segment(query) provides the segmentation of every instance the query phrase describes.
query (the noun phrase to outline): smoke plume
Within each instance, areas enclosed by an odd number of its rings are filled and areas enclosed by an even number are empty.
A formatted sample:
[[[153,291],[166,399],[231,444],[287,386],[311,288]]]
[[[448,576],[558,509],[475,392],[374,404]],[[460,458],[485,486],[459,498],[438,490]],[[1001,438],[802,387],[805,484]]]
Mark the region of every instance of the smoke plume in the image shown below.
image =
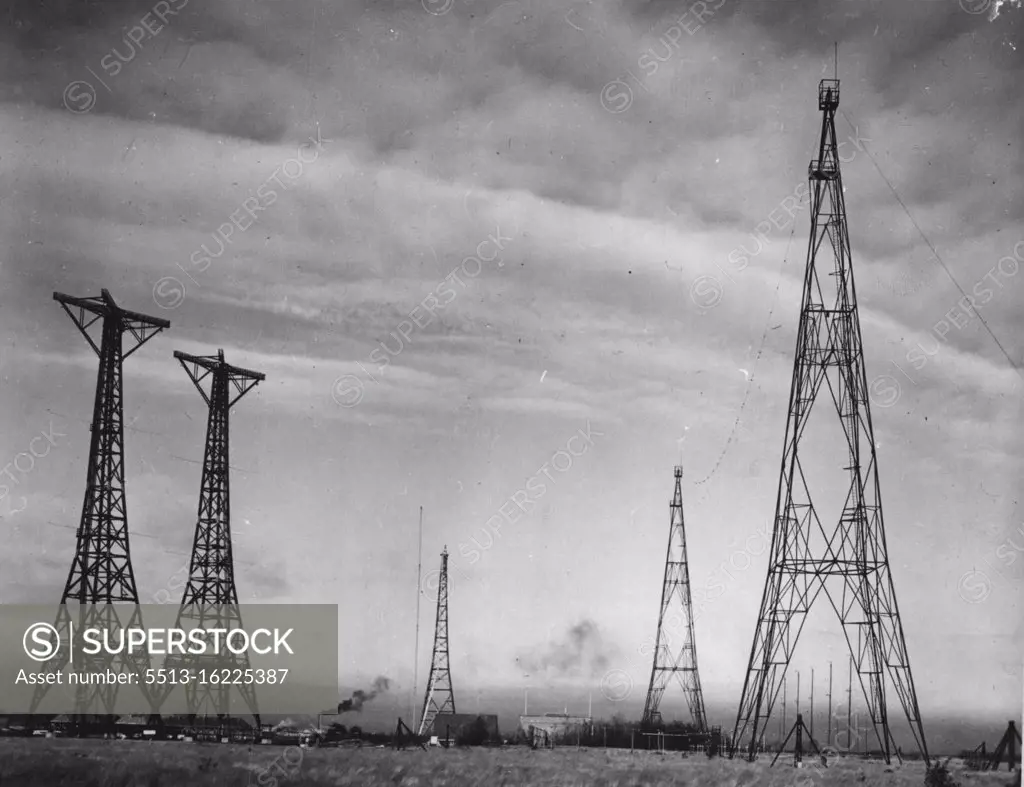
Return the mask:
[[[337,707],[337,714],[349,712],[359,712],[365,703],[374,699],[379,695],[386,692],[390,688],[390,683],[389,679],[383,676],[378,676],[373,682],[371,690],[366,690],[359,689],[354,691],[351,698],[343,701]]]
[[[544,673],[552,677],[598,677],[607,672],[614,650],[605,643],[596,623],[592,620],[586,619],[568,629],[562,637],[531,653],[522,655],[517,660],[521,668],[531,673]]]

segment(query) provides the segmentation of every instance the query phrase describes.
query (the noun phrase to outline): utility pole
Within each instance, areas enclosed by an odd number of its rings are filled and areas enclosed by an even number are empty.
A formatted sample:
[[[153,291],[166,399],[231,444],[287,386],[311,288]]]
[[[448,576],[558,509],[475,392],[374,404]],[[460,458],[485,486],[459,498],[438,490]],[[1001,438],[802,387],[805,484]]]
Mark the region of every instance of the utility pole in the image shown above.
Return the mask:
[[[786,715],[787,707],[786,709],[787,701],[786,695],[787,685],[787,680],[784,678],[783,685],[783,696],[781,720],[780,733],[780,741],[785,739],[786,733]]]
[[[846,747],[848,751],[853,749],[852,715],[852,682],[853,660],[851,655],[849,666],[849,677],[848,698],[847,721],[847,732],[848,738]]]
[[[814,722],[814,670],[812,667],[811,672],[810,702],[810,735],[813,740]]]
[[[832,710],[832,682],[833,678],[832,663],[830,660],[829,665],[829,688],[828,697],[829,701],[828,710],[828,720],[827,743],[827,747],[831,748]]]
[[[417,583],[416,628],[414,660],[414,681],[412,689],[411,702],[410,720],[414,719],[416,715],[415,710],[415,702],[418,683],[418,644],[420,633],[420,603],[422,592],[421,581],[422,583],[422,543],[423,521],[423,507],[419,506],[419,539],[418,550]]]

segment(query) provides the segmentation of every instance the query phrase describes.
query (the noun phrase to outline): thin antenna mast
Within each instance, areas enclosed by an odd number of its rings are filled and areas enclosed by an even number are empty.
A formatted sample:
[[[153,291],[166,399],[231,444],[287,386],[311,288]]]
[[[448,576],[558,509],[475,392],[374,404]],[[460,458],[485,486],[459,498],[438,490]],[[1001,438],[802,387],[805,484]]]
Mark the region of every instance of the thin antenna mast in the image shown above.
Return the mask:
[[[829,701],[828,710],[827,747],[831,747],[832,711],[832,694],[833,680],[832,663],[830,660],[829,665],[829,688],[828,697]]]
[[[783,696],[781,722],[782,721],[780,732],[780,739],[784,740],[786,735],[786,725],[787,699],[786,695],[788,678],[784,678],[783,685]]]
[[[853,746],[852,733],[852,723],[851,719],[852,713],[852,682],[853,660],[851,655],[850,661],[849,672],[848,703],[847,722],[848,745],[847,748],[852,750]]]
[[[814,670],[812,667],[811,672],[810,699],[810,734],[813,739],[814,719]]]
[[[414,663],[414,682],[412,690],[410,719],[414,719],[416,715],[415,705],[416,701],[418,680],[418,644],[420,632],[420,602],[422,591],[421,585],[422,549],[423,506],[419,507],[419,542],[418,551],[417,584],[416,629]]]

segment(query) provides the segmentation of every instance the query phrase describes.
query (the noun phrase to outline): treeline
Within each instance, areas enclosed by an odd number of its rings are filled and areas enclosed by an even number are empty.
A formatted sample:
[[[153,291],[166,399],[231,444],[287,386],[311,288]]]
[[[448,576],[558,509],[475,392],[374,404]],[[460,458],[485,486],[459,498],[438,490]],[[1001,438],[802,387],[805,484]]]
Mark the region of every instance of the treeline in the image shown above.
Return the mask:
[[[713,755],[721,752],[721,733],[717,729],[712,733],[700,733],[694,724],[683,722],[670,722],[655,726],[646,725],[617,716],[609,720],[596,720],[589,724],[575,725],[553,732],[533,728],[517,730],[511,742],[518,745],[551,746],[578,745],[588,747],[629,748],[674,751],[687,751],[698,750],[707,751]]]
[[[557,717],[552,717],[551,724],[557,728],[553,732],[540,727],[518,728],[507,741],[495,735],[496,730],[491,730],[483,717],[450,730],[451,743],[457,746],[490,746],[508,744],[534,747],[571,746],[673,751],[702,751],[711,756],[720,755],[724,749],[720,728],[716,727],[707,733],[700,733],[694,724],[683,722],[670,722],[653,726],[616,716],[611,719],[557,727]],[[397,732],[390,736],[392,745],[417,745],[426,743],[427,739],[413,734],[406,727],[407,733]],[[328,740],[360,737],[358,727],[347,730],[341,725],[335,725],[328,732]],[[369,737],[364,733],[361,737],[365,740]]]
[[[346,741],[357,740],[368,745],[386,745],[390,744],[393,736],[389,733],[382,733],[364,732],[361,727],[354,725],[348,728],[342,724],[334,723],[327,728],[322,735],[318,736],[318,745],[336,745]]]

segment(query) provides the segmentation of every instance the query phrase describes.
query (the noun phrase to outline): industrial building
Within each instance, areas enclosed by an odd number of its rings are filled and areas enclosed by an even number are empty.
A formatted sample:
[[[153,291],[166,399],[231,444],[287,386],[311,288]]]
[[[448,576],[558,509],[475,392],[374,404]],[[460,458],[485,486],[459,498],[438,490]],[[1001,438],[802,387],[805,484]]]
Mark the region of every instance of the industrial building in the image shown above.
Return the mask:
[[[519,728],[533,746],[551,745],[557,742],[571,740],[591,732],[593,725],[592,717],[572,715],[565,713],[559,714],[554,713],[541,715],[520,715],[519,720]]]
[[[491,714],[437,714],[425,734],[447,743],[454,743],[464,740],[469,739],[476,744],[501,742],[498,725],[498,716]]]

